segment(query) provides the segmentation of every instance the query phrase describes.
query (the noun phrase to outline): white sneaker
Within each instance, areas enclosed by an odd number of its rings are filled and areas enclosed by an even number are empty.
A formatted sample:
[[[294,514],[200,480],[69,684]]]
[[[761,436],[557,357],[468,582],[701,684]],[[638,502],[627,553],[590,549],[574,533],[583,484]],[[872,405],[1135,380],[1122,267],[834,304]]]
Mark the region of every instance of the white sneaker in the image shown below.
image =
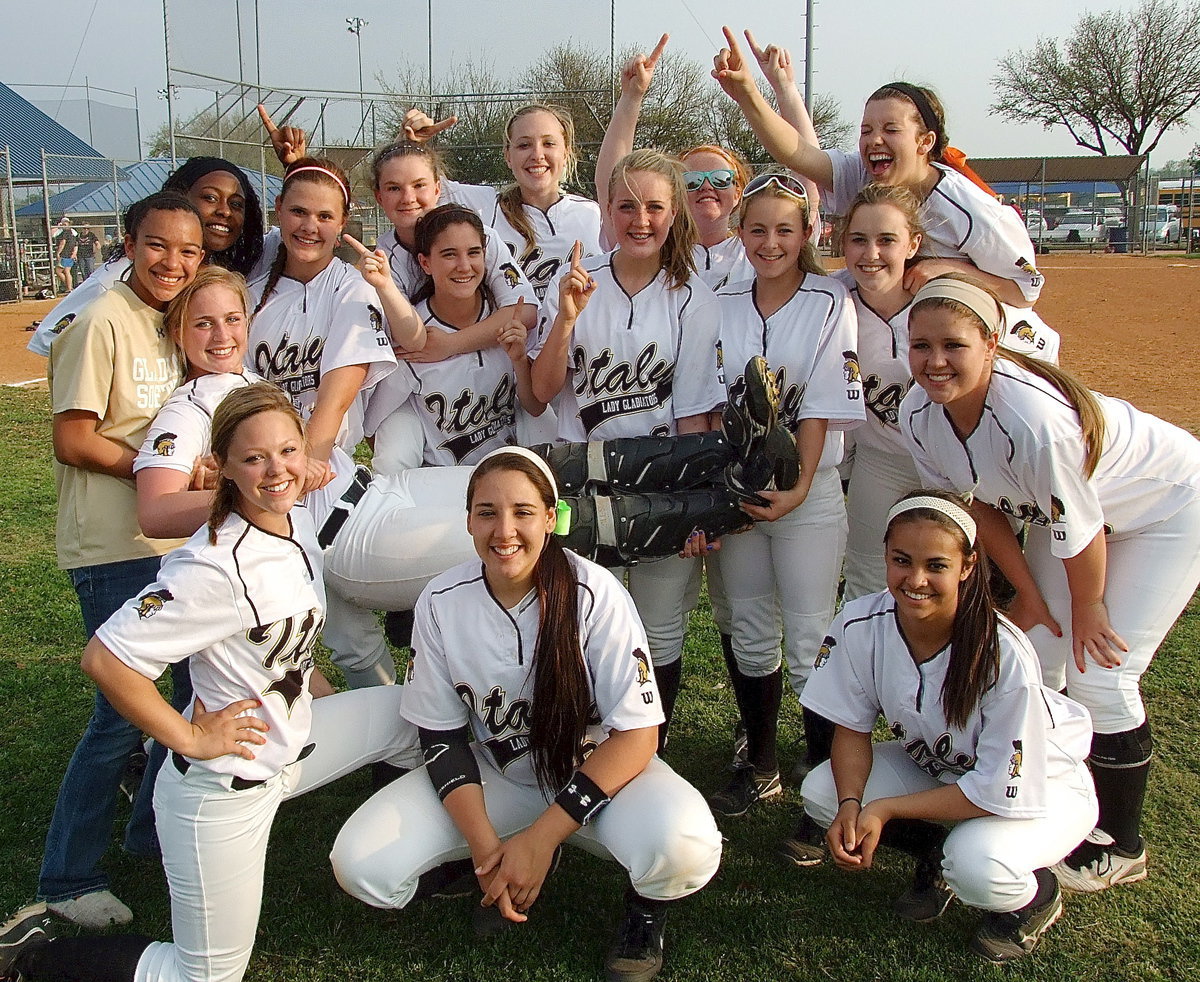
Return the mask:
[[[1095,829],[1076,849],[1051,869],[1064,890],[1075,892],[1097,892],[1113,886],[1141,881],[1147,878],[1147,860],[1145,839],[1139,839],[1140,848],[1136,854],[1128,854],[1118,849],[1114,839],[1100,829]]]
[[[113,926],[121,926],[129,924],[133,918],[132,911],[108,890],[92,891],[77,898],[47,904],[47,908],[53,913],[64,919],[87,929],[98,930]]]

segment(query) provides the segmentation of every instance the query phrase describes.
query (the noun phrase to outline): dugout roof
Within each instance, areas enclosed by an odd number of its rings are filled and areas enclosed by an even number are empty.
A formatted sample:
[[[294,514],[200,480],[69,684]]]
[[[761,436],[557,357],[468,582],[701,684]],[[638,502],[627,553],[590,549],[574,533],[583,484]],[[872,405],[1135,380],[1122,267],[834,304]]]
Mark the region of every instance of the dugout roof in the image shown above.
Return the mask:
[[[111,179],[112,164],[94,148],[72,133],[6,85],[0,82],[0,149],[7,144],[12,158],[12,176],[14,184],[41,183],[43,175],[42,150],[57,157],[46,162],[49,180],[58,184]],[[59,156],[73,158],[97,158],[94,164],[88,159],[58,159]]]
[[[1130,180],[1145,164],[1148,155],[1120,155],[1114,156],[1082,155],[1081,156],[1053,157],[970,158],[968,163],[984,180],[993,185],[1003,183],[1044,184],[1063,182],[1121,182]]]

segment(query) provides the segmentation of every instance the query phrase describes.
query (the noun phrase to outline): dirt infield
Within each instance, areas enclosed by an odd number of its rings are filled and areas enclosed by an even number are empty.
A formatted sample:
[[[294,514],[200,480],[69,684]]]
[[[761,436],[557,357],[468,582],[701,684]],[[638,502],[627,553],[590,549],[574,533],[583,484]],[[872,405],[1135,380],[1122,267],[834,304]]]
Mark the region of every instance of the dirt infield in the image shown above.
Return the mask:
[[[1037,310],[1063,337],[1062,362],[1099,391],[1133,401],[1137,406],[1200,434],[1200,402],[1188,379],[1200,379],[1200,327],[1196,321],[1200,305],[1200,261],[1177,258],[1057,253],[1046,257],[1042,267],[1048,280]],[[0,384],[37,384],[45,375],[45,360],[26,351],[29,335],[24,328],[52,308],[54,301],[0,305]]]

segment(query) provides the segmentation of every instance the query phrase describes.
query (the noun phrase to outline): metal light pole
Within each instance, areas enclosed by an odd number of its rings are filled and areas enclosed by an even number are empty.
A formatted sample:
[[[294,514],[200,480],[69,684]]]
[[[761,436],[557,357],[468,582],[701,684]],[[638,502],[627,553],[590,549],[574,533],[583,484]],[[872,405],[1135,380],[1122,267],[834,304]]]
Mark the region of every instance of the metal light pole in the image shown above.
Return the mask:
[[[428,92],[431,102],[430,112],[432,110],[433,80],[433,52],[432,29],[432,0],[427,0],[427,49],[428,71]]]
[[[173,169],[176,163],[176,146],[174,126],[173,95],[171,81],[171,68],[169,38],[168,5],[167,0],[163,0],[164,43],[166,75],[166,87],[163,91],[167,102],[170,155]]]
[[[360,95],[360,110],[362,121],[360,125],[360,132],[365,133],[366,115],[363,76],[361,38],[362,27],[369,26],[369,22],[359,17],[346,18],[348,26],[348,32],[355,35],[357,43],[358,65],[358,79]]]
[[[814,0],[806,0],[805,66],[804,93],[805,107],[811,118],[813,107],[812,81],[813,71],[812,67],[813,49],[813,14]]]

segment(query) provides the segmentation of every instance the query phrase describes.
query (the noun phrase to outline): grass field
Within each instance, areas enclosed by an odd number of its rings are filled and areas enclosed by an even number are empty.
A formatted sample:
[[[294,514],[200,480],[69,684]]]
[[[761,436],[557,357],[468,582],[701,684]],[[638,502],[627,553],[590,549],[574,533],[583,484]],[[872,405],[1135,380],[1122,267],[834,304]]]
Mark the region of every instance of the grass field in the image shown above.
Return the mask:
[[[1005,977],[1044,980],[1172,980],[1195,978],[1200,970],[1195,926],[1200,920],[1200,852],[1192,837],[1200,827],[1200,742],[1195,731],[1200,607],[1195,601],[1173,631],[1145,683],[1158,748],[1144,830],[1151,845],[1149,881],[1095,897],[1069,898],[1063,919],[1046,937],[1035,958],[1001,970],[983,964],[965,949],[977,915],[955,903],[935,927],[896,923],[889,902],[907,886],[908,861],[888,855],[871,874],[847,875],[830,866],[802,871],[777,864],[772,849],[800,814],[795,790],[750,815],[721,823],[728,840],[721,872],[705,891],[677,905],[668,927],[666,979],[720,982],[746,979],[949,980]],[[619,911],[624,878],[616,867],[570,849],[526,924],[488,942],[475,941],[469,928],[470,900],[429,903],[398,913],[371,910],[340,892],[326,856],[341,823],[370,793],[365,773],[283,806],[274,828],[258,944],[247,979],[288,982],[502,979],[506,981],[596,979]],[[33,897],[46,827],[66,762],[90,712],[92,687],[78,668],[82,629],[74,594],[53,558],[54,490],[50,469],[47,395],[0,389],[0,683],[0,780],[5,805],[0,812],[0,913],[6,914]],[[733,713],[712,621],[700,610],[688,642],[686,683],[667,759],[706,793],[725,780]],[[170,931],[166,882],[158,865],[114,851],[107,860],[115,892],[135,910],[135,930],[165,940]],[[780,751],[789,766],[798,741],[798,709],[786,698]]]

